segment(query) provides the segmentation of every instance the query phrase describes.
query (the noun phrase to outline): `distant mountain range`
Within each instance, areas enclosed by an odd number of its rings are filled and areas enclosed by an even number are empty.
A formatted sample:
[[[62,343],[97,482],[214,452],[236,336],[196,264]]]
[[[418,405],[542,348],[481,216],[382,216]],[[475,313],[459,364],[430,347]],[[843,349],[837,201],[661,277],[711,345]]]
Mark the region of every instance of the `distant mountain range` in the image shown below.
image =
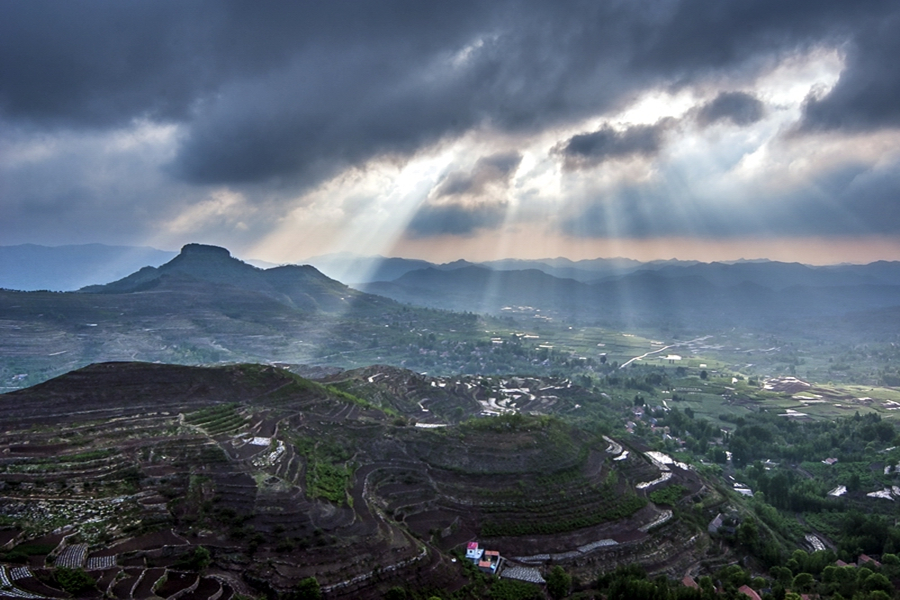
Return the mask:
[[[632,264],[625,260],[592,261],[575,268],[560,260],[539,268],[505,270],[462,262],[435,266],[405,261],[369,259],[374,273],[399,274],[395,279],[350,287],[309,266],[289,265],[262,269],[236,259],[224,248],[188,243],[177,256],[158,266],[146,266],[108,284],[86,286],[75,292],[58,293],[0,290],[2,341],[0,345],[0,380],[16,384],[32,383],[93,362],[123,360],[201,364],[228,362],[280,362],[351,367],[377,363],[400,365],[425,351],[437,354],[439,349],[424,348],[438,331],[449,338],[439,352],[458,369],[457,345],[485,337],[485,326],[472,312],[510,318],[509,327],[527,330],[549,319],[568,325],[587,324],[621,331],[635,327],[650,331],[706,334],[735,329],[817,336],[848,343],[897,342],[900,338],[900,262],[818,267],[773,262]],[[546,270],[577,268],[584,271],[592,264],[596,276],[586,282],[554,275]],[[499,266],[532,265],[509,260]]]
[[[564,258],[549,258],[537,260],[505,259],[475,263],[463,260],[441,264],[415,259],[337,253],[313,257],[304,261],[331,279],[356,287],[376,283],[395,282],[410,272],[432,269],[445,272],[475,267],[497,271],[522,271],[535,270],[558,279],[569,279],[588,284],[604,282],[641,272],[654,273],[666,278],[700,277],[716,286],[731,286],[749,283],[777,290],[799,285],[819,287],[857,285],[900,285],[900,262],[881,261],[865,265],[814,266],[761,260],[703,263],[696,261],[667,260],[646,262],[625,258],[602,258],[574,261]],[[36,290],[73,291],[89,286],[106,284],[135,275],[122,285],[142,280],[148,273],[139,276],[135,273],[144,267],[158,267],[176,257],[179,253],[146,247],[93,244],[54,247],[25,244],[16,246],[0,246],[0,288],[27,291]],[[289,266],[254,260],[243,261],[262,270],[285,269]],[[176,263],[169,271],[179,270]]]
[[[506,271],[535,269],[556,277],[573,279],[586,282],[595,280],[602,277],[625,274],[645,266],[652,266],[658,264],[696,264],[692,262],[668,261],[664,263],[644,263],[631,259],[619,258],[573,261],[563,258],[535,260],[507,259],[475,263],[463,260],[440,264],[417,259],[389,258],[378,256],[363,256],[347,253],[336,253],[309,258],[306,262],[316,267],[329,276],[352,285],[379,282],[392,281],[412,271],[430,268],[445,271],[474,266]]]
[[[572,261],[563,258],[539,260],[505,260],[476,264],[463,261],[438,265],[416,260],[363,257],[344,254],[310,258],[327,273],[341,273],[359,289],[410,304],[450,310],[492,314],[535,315],[614,326],[671,324],[716,327],[740,325],[771,328],[788,320],[830,318],[900,305],[900,263],[883,261],[864,265],[813,266],[762,260],[706,263],[673,260],[645,263],[621,258]]]
[[[654,273],[667,278],[701,277],[718,286],[725,286],[752,283],[775,289],[782,289],[798,285],[835,286],[871,284],[900,285],[900,262],[879,261],[866,265],[844,264],[840,265],[818,266],[763,260],[750,260],[704,263],[698,261],[664,260],[645,262],[624,258],[602,258],[574,261],[564,258],[552,258],[536,260],[507,259],[475,263],[463,260],[440,264],[414,259],[362,256],[346,253],[313,256],[306,261],[327,275],[350,285],[394,282],[408,273],[425,269],[448,271],[476,267],[498,271],[519,271],[536,270],[556,278],[567,279],[592,284],[641,272]]]
[[[135,269],[109,283],[82,286],[81,293],[122,294],[158,289],[184,289],[188,278],[209,285],[236,288],[262,295],[289,308],[330,313],[379,311],[389,299],[405,304],[463,312],[508,315],[536,314],[579,322],[595,322],[612,326],[669,324],[723,326],[734,323],[767,327],[786,319],[830,317],[900,306],[900,263],[880,261],[866,265],[813,266],[762,260],[706,263],[673,260],[644,263],[624,258],[573,261],[563,258],[536,260],[507,259],[477,264],[461,260],[441,265],[413,259],[334,254],[311,258],[309,266],[286,265],[263,269],[236,259],[224,248],[188,243],[177,256],[150,248],[90,245],[50,248],[35,246],[0,247],[4,268],[0,273],[0,286],[11,288],[30,271],[32,284],[22,288],[66,289],[76,281],[95,280],[103,274],[117,272],[143,259],[154,263],[169,256],[168,262]],[[339,281],[351,282],[355,289]]]
[[[627,326],[732,327],[736,325],[770,329],[801,320],[843,318],[851,314],[900,307],[900,263],[893,262],[819,267],[769,261],[745,261],[733,263],[701,263],[685,261],[638,262],[622,259],[523,261],[508,260],[478,265],[464,261],[438,265],[416,260],[340,255],[318,260],[348,270],[369,269],[369,279],[398,276],[391,280],[374,281],[351,288],[310,266],[285,265],[262,270],[232,257],[225,248],[188,243],[177,257],[158,267],[146,267],[111,284],[83,287],[82,294],[122,294],[187,285],[191,281],[243,290],[262,295],[294,310],[338,314],[373,315],[396,303],[461,312],[532,317],[536,316],[615,327]],[[560,277],[559,273],[577,272],[582,279]]]
[[[676,324],[683,326],[730,327],[736,325],[768,328],[786,320],[838,317],[852,313],[900,305],[900,265],[894,263],[826,268],[818,268],[769,262],[755,264],[673,266],[636,270],[624,275],[587,282],[555,277],[539,270],[501,271],[472,266],[446,271],[433,268],[408,272],[392,282],[377,282],[359,286],[363,290],[404,302],[437,308],[495,314],[538,314],[559,319],[616,326]]]

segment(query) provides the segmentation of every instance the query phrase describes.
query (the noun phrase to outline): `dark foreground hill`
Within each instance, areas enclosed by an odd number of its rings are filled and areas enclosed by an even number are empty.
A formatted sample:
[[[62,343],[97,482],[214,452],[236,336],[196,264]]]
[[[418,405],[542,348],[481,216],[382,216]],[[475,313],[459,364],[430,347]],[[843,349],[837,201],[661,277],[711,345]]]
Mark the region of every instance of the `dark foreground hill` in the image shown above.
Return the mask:
[[[99,582],[99,593],[126,599],[140,580],[200,582],[212,574],[220,584],[202,583],[208,600],[224,585],[234,592],[258,594],[288,591],[306,577],[315,576],[329,598],[379,598],[392,586],[450,591],[464,584],[462,565],[447,553],[474,539],[502,554],[507,565],[546,571],[550,563],[570,565],[586,575],[627,563],[640,563],[652,571],[679,573],[706,553],[705,534],[647,500],[647,492],[678,482],[687,502],[713,499],[701,479],[692,471],[651,461],[638,449],[580,431],[551,416],[524,415],[513,410],[502,416],[422,429],[411,422],[424,408],[393,395],[420,375],[380,368],[344,376],[340,385],[314,383],[278,368],[252,365],[206,368],[129,363],[96,364],[35,387],[0,396],[0,516],[13,550],[0,556],[6,574],[26,560],[31,568],[11,585],[20,591],[53,584],[57,566],[85,567]],[[460,405],[467,416],[482,409],[478,403]],[[346,390],[364,393],[367,386],[380,392],[364,399]],[[425,387],[446,388],[447,382],[432,380]],[[552,388],[552,382],[535,382],[534,389]]]

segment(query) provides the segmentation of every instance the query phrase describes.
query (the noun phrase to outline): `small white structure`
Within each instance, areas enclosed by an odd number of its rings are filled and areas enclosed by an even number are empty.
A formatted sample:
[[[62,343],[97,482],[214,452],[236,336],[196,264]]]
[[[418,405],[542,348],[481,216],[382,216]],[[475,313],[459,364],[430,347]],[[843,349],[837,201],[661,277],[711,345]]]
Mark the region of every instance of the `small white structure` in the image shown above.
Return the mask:
[[[839,485],[828,493],[829,496],[838,497],[843,495],[847,493],[847,488],[843,485]]]
[[[806,534],[805,537],[806,540],[810,545],[814,551],[822,551],[826,550],[824,543],[816,536],[812,534]]]
[[[865,494],[869,497],[875,498],[879,498],[893,501],[892,490],[889,488],[884,488],[884,489],[872,492]]]
[[[467,546],[466,558],[471,560],[476,563],[480,561],[484,553],[484,549],[480,548],[477,542],[469,542]]]

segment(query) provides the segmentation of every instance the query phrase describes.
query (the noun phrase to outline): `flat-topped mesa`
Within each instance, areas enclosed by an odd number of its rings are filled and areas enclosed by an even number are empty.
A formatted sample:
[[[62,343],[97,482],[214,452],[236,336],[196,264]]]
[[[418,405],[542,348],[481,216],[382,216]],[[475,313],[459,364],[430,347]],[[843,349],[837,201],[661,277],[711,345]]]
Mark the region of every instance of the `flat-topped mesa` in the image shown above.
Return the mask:
[[[231,255],[228,249],[221,247],[196,243],[190,243],[183,246],[180,252],[180,255],[185,256],[205,256],[223,258],[231,258]]]
[[[286,265],[269,269],[262,269],[235,258],[226,248],[196,243],[190,243],[183,246],[180,253],[170,261],[158,267],[148,267],[119,280],[105,285],[84,287],[82,293],[128,293],[145,291],[150,289],[191,291],[198,298],[210,295],[211,286],[225,286],[212,293],[217,295],[216,302],[221,302],[237,288],[265,296],[291,308],[305,311],[342,312],[352,309],[359,311],[374,310],[380,312],[394,303],[386,299],[352,290],[345,285],[329,278],[311,266]],[[234,301],[243,302],[248,298],[244,295]]]

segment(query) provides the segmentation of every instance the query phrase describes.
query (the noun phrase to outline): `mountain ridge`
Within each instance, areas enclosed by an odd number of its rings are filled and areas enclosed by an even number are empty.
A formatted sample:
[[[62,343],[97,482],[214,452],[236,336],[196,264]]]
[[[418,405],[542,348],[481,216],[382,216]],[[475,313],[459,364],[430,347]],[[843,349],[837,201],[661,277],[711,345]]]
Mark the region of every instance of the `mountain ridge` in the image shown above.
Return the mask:
[[[674,319],[687,325],[703,323],[708,326],[730,326],[737,322],[771,324],[787,319],[839,316],[847,312],[884,308],[900,304],[900,284],[884,282],[884,278],[860,276],[854,273],[841,277],[813,275],[807,278],[778,276],[781,266],[773,264],[772,271],[749,269],[750,276],[717,275],[715,266],[710,277],[701,269],[639,270],[625,275],[589,282],[559,278],[538,270],[496,271],[477,266],[447,271],[432,269],[412,271],[392,282],[376,282],[359,288],[400,301],[448,310],[475,310],[486,313],[520,312],[518,306],[547,316],[584,322],[600,316],[613,322],[634,319],[645,324]],[[805,266],[787,266],[789,273]]]
[[[374,307],[387,301],[358,291],[326,276],[311,265],[285,265],[263,270],[233,257],[227,249],[220,247],[193,243],[185,245],[176,257],[159,267],[146,267],[122,279],[103,285],[88,286],[77,291],[90,294],[127,293],[144,289],[155,281],[165,276],[180,275],[212,283],[259,292],[291,307],[309,311],[320,310],[331,312],[349,309],[352,304],[358,307]]]

